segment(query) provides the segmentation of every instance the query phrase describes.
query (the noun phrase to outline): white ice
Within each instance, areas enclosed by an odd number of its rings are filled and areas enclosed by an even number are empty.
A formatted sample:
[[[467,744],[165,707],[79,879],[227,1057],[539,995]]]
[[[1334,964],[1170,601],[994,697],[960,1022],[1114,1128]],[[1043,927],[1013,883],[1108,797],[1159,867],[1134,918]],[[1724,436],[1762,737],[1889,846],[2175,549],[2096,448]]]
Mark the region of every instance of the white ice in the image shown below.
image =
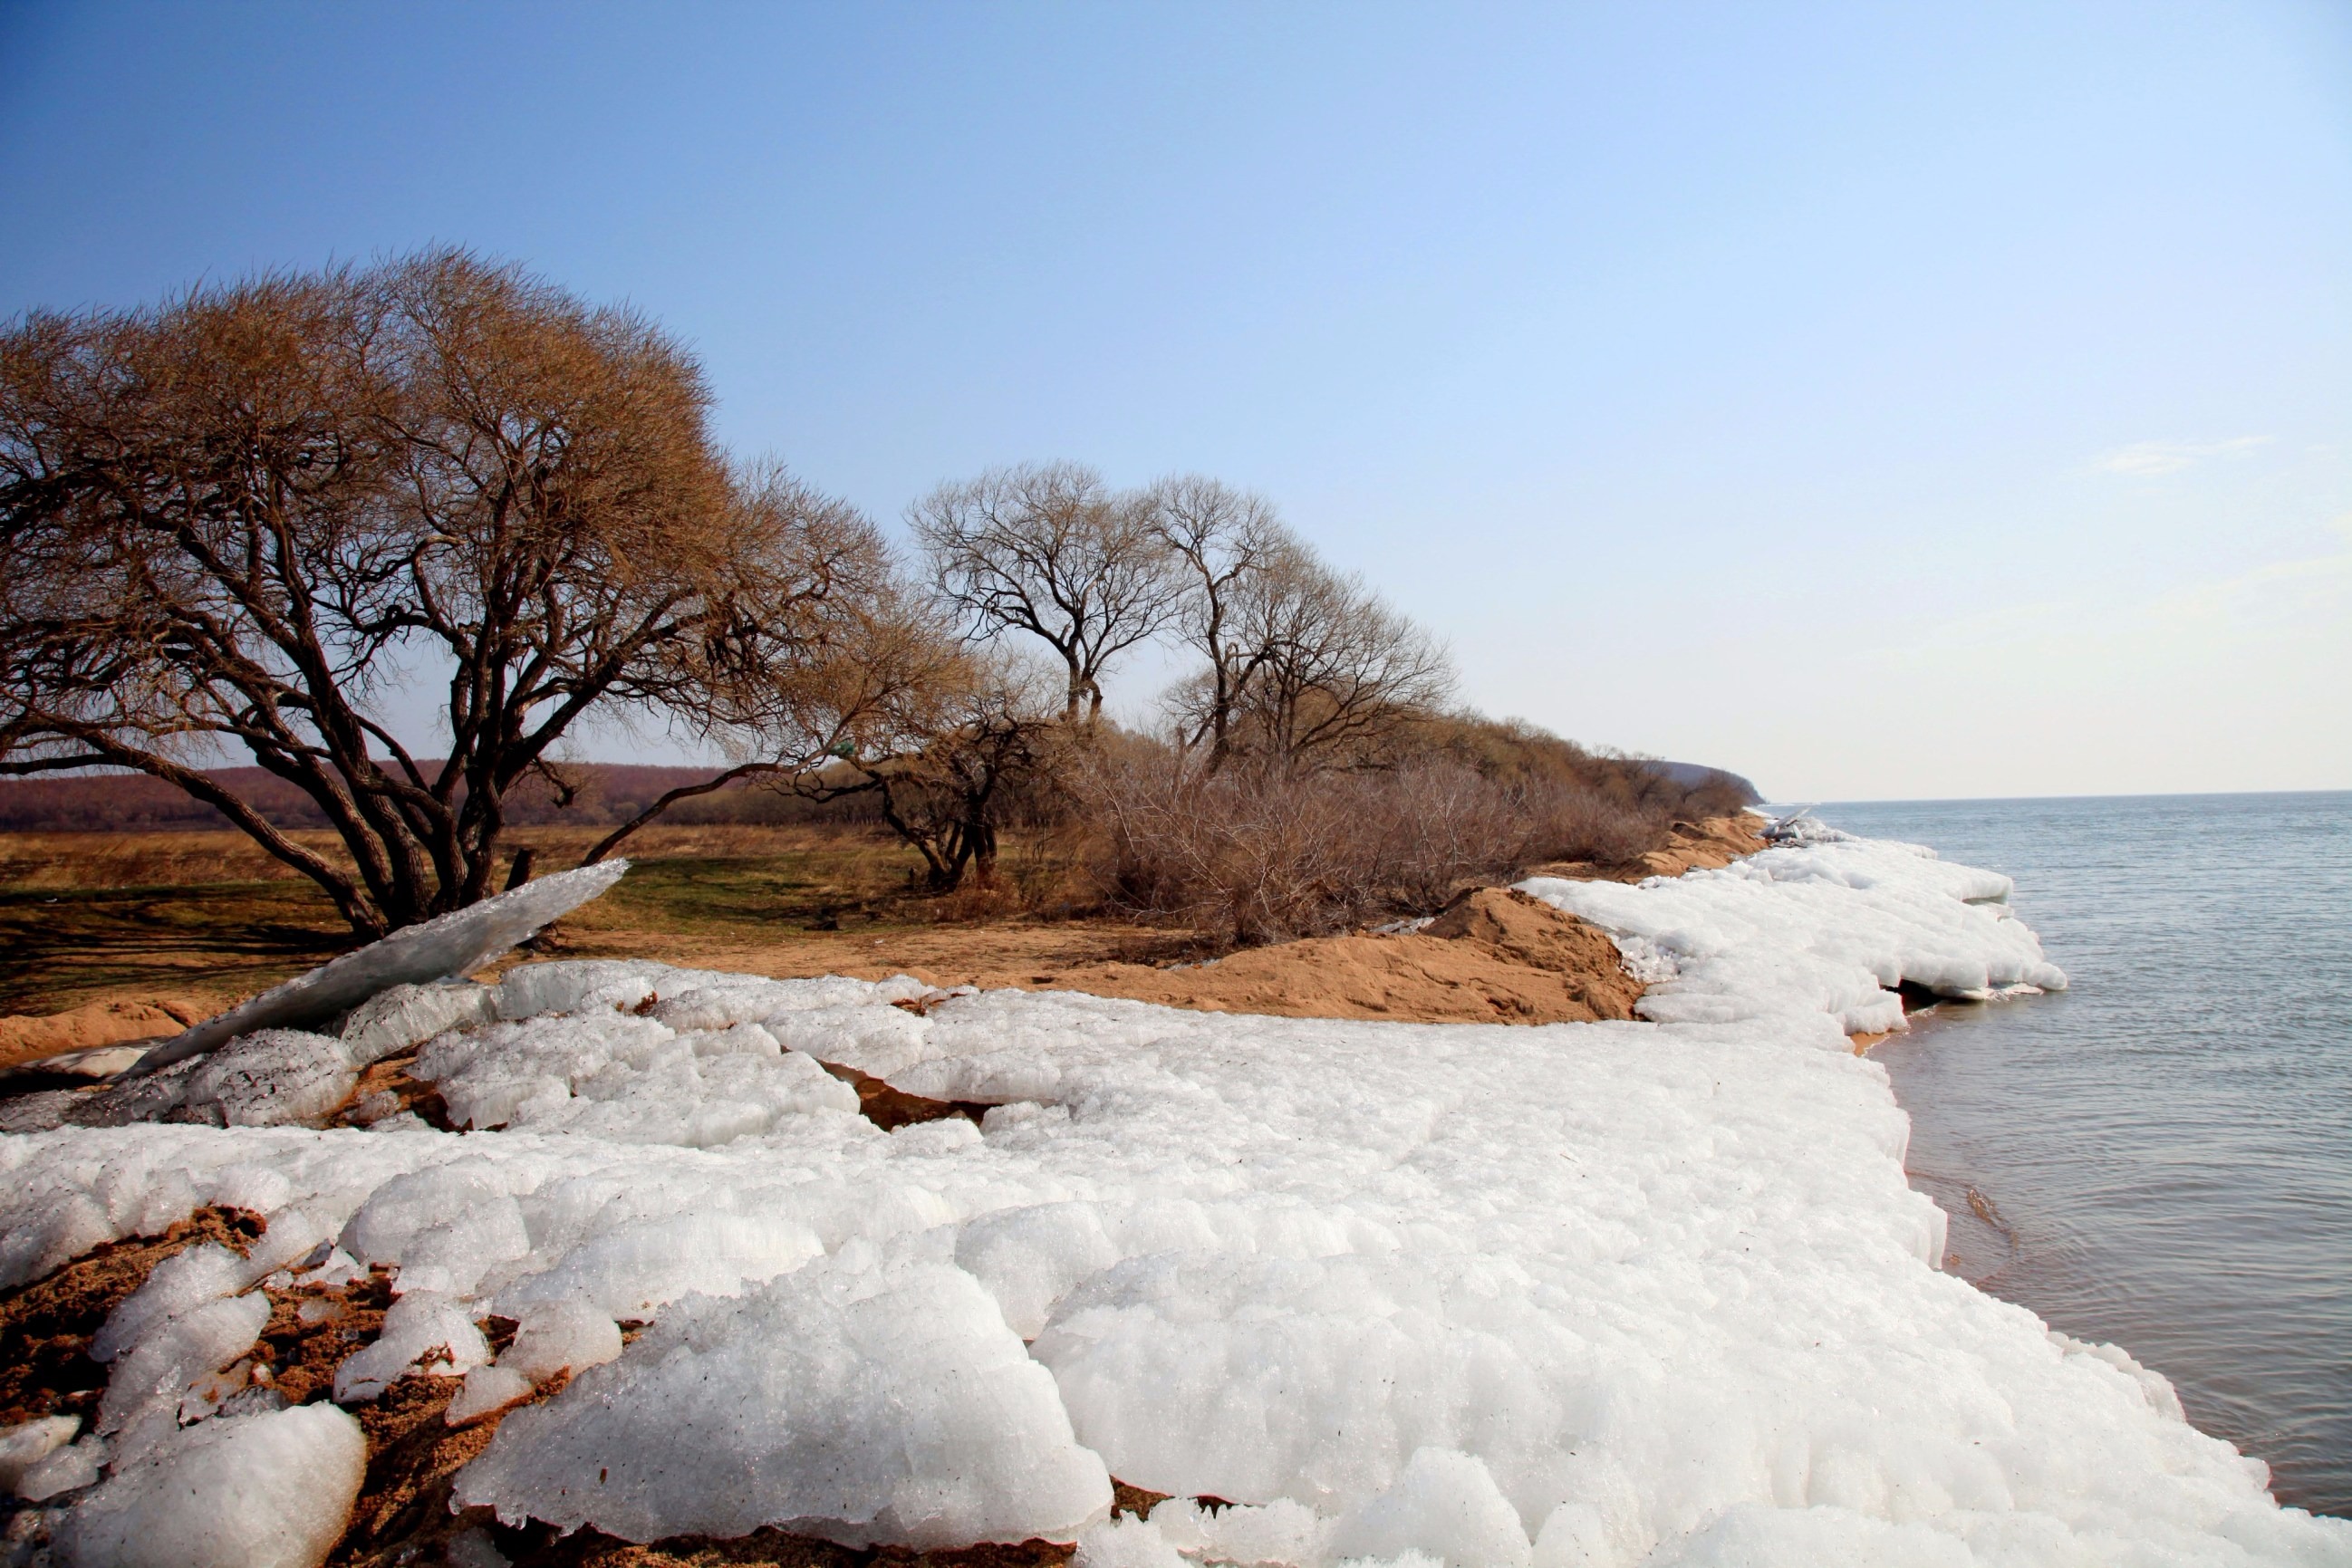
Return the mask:
[[[455,1427],[530,1396],[534,1387],[533,1381],[504,1364],[483,1364],[466,1372],[460,1388],[445,1410],[445,1424]]]
[[[79,1417],[71,1415],[37,1418],[0,1428],[0,1493],[16,1494],[20,1482],[34,1467],[73,1440],[81,1425]]]
[[[348,1097],[358,1078],[356,1069],[340,1039],[291,1030],[264,1030],[236,1038],[207,1056],[188,1079],[182,1103],[193,1110],[212,1114],[229,1126],[257,1126],[303,1123],[327,1113]]]
[[[365,1471],[365,1442],[358,1422],[331,1405],[317,1404],[263,1415],[217,1418],[175,1433],[125,1465],[66,1515],[52,1542],[54,1560],[66,1568],[317,1568],[342,1533]]]
[[[467,982],[396,985],[375,995],[352,1011],[339,1034],[348,1055],[354,1063],[362,1066],[387,1058],[447,1030],[491,1021],[498,1016],[494,988]]]
[[[1568,894],[1672,973],[1648,998],[1671,1021],[1525,1028],[1407,1025],[1189,1013],[1069,994],[978,993],[898,1009],[917,982],[774,981],[631,963],[527,965],[496,988],[500,1023],[439,1037],[418,1063],[478,1130],[459,1134],[143,1124],[0,1138],[0,1286],[31,1278],[101,1240],[156,1231],[205,1202],[307,1214],[440,1324],[558,1307],[653,1327],[545,1403],[511,1415],[460,1488],[506,1512],[644,1536],[776,1523],[845,1540],[1076,1538],[1103,1567],[1263,1553],[1313,1568],[1360,1552],[1389,1562],[1639,1563],[2352,1563],[2352,1527],[2275,1506],[2260,1465],[2186,1424],[2162,1379],[2118,1351],[2074,1342],[1940,1270],[1944,1217],[1903,1178],[1906,1124],[1878,1066],[1849,1051],[1841,1030],[1885,1019],[1904,978],[1948,992],[2058,980],[2026,928],[1993,905],[2006,881],[1889,845],[1831,841],[1776,849],[1733,871]],[[981,1129],[956,1118],[881,1134],[793,1056],[878,1071],[907,1092],[995,1105]],[[1149,1490],[1251,1505],[1112,1529],[1097,1517],[1102,1471]],[[404,1324],[349,1388],[405,1372],[427,1343]],[[163,1368],[174,1375],[230,1343],[226,1332]],[[245,1297],[227,1296],[167,1319],[158,1336]]]
[[[978,1282],[951,1267],[910,1258],[879,1259],[866,1247],[797,1271],[737,1301],[695,1297],[679,1303],[618,1362],[583,1373],[553,1403],[509,1416],[486,1453],[460,1476],[458,1501],[493,1505],[513,1523],[535,1517],[568,1529],[584,1522],[635,1542],[685,1531],[739,1536],[771,1522],[856,1545],[882,1540],[927,1548],[1043,1534],[1066,1539],[1108,1512],[1112,1494],[1100,1458],[1077,1445],[1050,1375],[1027,1355]]]
[[[562,1371],[580,1372],[618,1358],[624,1346],[617,1323],[605,1313],[577,1299],[562,1299],[524,1307],[518,1314],[518,1332],[498,1364],[537,1384],[548,1381]]]
[[[379,1338],[340,1364],[333,1378],[334,1398],[346,1403],[369,1400],[416,1366],[443,1375],[464,1373],[489,1359],[488,1344],[459,1302],[433,1291],[415,1291],[402,1295],[386,1313]]]
[[[1456,1450],[1425,1448],[1414,1451],[1396,1481],[1339,1519],[1327,1550],[1339,1559],[1392,1559],[1416,1552],[1455,1568],[1528,1568],[1533,1550],[1520,1518],[1478,1458]]]
[[[1828,1013],[1850,1034],[1903,1028],[1897,985],[1908,981],[1940,996],[1980,998],[2007,987],[2064,989],[2067,977],[2043,956],[2038,939],[2005,905],[2013,887],[2008,876],[1943,862],[1924,847],[1827,832],[1815,842],[1773,848],[1723,868],[1626,884],[1536,877],[1519,889],[1599,925],[1617,939],[1634,972],[1652,984],[1635,1010],[1657,1022],[1728,1022],[1801,1013]]]
[[[264,1030],[309,1029],[346,1014],[391,988],[467,975],[526,940],[555,919],[607,891],[629,868],[624,859],[560,873],[392,934],[274,988],[152,1048],[137,1065],[147,1072],[215,1049],[236,1038]]]

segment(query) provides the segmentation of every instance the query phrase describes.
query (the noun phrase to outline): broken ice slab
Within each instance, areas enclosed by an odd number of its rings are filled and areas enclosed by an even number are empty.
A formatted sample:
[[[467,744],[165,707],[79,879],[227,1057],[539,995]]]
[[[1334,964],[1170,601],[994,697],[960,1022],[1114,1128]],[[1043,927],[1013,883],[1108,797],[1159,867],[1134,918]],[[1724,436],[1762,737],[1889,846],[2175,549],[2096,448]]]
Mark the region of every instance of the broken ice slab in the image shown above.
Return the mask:
[[[25,1074],[56,1075],[97,1080],[111,1077],[137,1061],[150,1047],[150,1041],[82,1048],[26,1061],[0,1072],[0,1080]]]
[[[389,988],[356,1009],[344,1024],[340,1036],[352,1064],[362,1067],[421,1043],[447,1030],[498,1020],[495,988],[469,983],[426,985],[406,984]]]
[[[615,860],[550,876],[467,907],[397,932],[273,988],[150,1050],[128,1072],[135,1077],[211,1050],[239,1035],[265,1029],[316,1030],[394,986],[424,983],[467,974],[520,945],[562,915],[604,894],[627,871],[629,862]]]

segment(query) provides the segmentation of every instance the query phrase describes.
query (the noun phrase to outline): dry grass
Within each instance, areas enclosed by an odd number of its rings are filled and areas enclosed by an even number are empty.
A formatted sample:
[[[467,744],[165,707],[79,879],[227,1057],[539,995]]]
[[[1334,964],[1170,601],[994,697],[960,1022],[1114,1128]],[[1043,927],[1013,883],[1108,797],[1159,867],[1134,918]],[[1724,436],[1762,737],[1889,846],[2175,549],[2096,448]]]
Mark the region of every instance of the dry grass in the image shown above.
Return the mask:
[[[0,833],[0,1013],[50,1013],[98,1000],[164,998],[212,1009],[309,968],[353,945],[351,935],[313,885],[233,831]],[[613,893],[565,921],[553,944],[565,956],[638,956],[699,964],[723,953],[739,967],[784,974],[871,967],[894,956],[936,969],[949,955],[941,922],[990,926],[1020,923],[1039,896],[1055,888],[1065,858],[1048,840],[1013,839],[999,886],[938,899],[919,891],[919,861],[890,837],[861,827],[718,825],[655,826],[629,845],[635,869]],[[1132,943],[1124,925],[1085,933],[1045,925],[998,948],[1004,967],[1021,968],[1034,956],[1063,956],[1073,938],[1090,958]],[[512,848],[533,847],[542,872],[569,867],[604,831],[598,828],[521,828],[510,833]],[[335,850],[331,834],[300,834],[314,848]]]

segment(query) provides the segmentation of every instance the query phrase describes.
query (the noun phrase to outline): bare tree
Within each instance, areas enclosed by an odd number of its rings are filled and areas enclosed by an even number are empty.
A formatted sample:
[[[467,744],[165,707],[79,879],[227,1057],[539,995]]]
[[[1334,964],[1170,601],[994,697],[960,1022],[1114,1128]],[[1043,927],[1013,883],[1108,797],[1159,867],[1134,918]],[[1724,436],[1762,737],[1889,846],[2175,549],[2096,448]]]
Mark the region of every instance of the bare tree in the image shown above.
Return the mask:
[[[1060,790],[1078,731],[1061,716],[1058,692],[1033,668],[999,652],[961,657],[951,669],[934,670],[926,685],[908,687],[895,706],[901,743],[892,753],[856,753],[792,781],[794,791],[819,800],[869,792],[877,798],[884,821],[924,860],[926,886],[934,894],[953,891],[970,874],[984,884],[992,881],[1006,815],[1018,805]]]
[[[938,592],[976,641],[1013,630],[1044,641],[1066,667],[1066,719],[1094,718],[1101,713],[1103,672],[1120,653],[1156,634],[1171,612],[1175,582],[1148,497],[1113,494],[1094,469],[1060,463],[993,470],[970,482],[945,485],[910,508],[908,522],[928,557]]]
[[[1372,764],[1401,731],[1443,707],[1454,692],[1454,674],[1444,647],[1364,585],[1360,576],[1338,574],[1299,551],[1265,574],[1247,614],[1253,640],[1259,651],[1257,668],[1244,692],[1244,708],[1265,753],[1295,772]]]
[[[590,850],[582,863],[601,862],[677,804],[751,779],[806,799],[829,800],[873,787],[853,759],[907,756],[921,749],[941,705],[964,690],[971,659],[929,602],[906,583],[877,528],[845,504],[820,496],[779,468],[757,471],[739,486],[741,505],[765,513],[761,531],[777,541],[778,570],[759,601],[786,618],[717,630],[740,646],[720,657],[703,657],[667,710],[671,722],[729,755],[731,764],[709,777],[659,795]],[[788,649],[772,645],[780,631],[794,639]]]
[[[712,691],[749,691],[840,643],[841,583],[868,570],[880,549],[862,518],[771,475],[737,485],[707,432],[709,392],[688,350],[632,311],[591,307],[517,270],[450,250],[389,264],[201,289],[142,311],[31,314],[0,330],[0,772],[18,775],[108,765],[149,773],[201,798],[324,891],[357,932],[373,935],[474,901],[491,890],[509,789],[549,765],[557,740],[590,711],[703,712]],[[203,767],[238,749],[314,800],[350,852],[352,869],[283,832]],[[380,720],[375,700],[395,671],[423,667],[446,680],[446,758],[418,758]]]
[[[1219,770],[1231,755],[1235,713],[1267,650],[1251,639],[1241,619],[1267,573],[1300,551],[1265,499],[1204,476],[1184,476],[1162,480],[1150,491],[1152,524],[1175,564],[1180,585],[1173,623],[1181,642],[1206,661],[1180,700],[1186,748],[1208,746],[1207,770]]]
[[[1192,745],[1203,733],[1217,737],[1204,771],[1214,773],[1232,757],[1247,754],[1265,766],[1291,774],[1383,766],[1395,761],[1398,743],[1410,730],[1444,708],[1454,685],[1450,661],[1443,645],[1368,589],[1358,577],[1332,572],[1297,539],[1273,533],[1264,552],[1228,585],[1216,664],[1179,685],[1169,696],[1179,727]],[[1192,613],[1199,616],[1203,595],[1194,593]]]

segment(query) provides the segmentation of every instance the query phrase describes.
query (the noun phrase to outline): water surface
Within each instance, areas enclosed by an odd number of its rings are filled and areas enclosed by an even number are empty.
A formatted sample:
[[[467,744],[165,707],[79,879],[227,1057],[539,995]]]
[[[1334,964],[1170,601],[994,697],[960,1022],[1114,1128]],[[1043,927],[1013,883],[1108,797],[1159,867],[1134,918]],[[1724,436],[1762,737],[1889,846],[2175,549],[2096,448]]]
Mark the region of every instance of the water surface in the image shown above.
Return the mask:
[[[1951,1212],[1958,1271],[2074,1336],[2118,1343],[2173,1380],[2193,1421],[2271,1464],[2281,1500],[2352,1514],[2352,792],[2297,794],[1831,805],[1815,814],[1852,831],[1929,844],[1948,859],[2006,872],[2017,880],[2014,905],[2074,983],[2069,993],[1916,1014],[1914,1031],[1877,1050],[1913,1122],[1912,1178]]]

